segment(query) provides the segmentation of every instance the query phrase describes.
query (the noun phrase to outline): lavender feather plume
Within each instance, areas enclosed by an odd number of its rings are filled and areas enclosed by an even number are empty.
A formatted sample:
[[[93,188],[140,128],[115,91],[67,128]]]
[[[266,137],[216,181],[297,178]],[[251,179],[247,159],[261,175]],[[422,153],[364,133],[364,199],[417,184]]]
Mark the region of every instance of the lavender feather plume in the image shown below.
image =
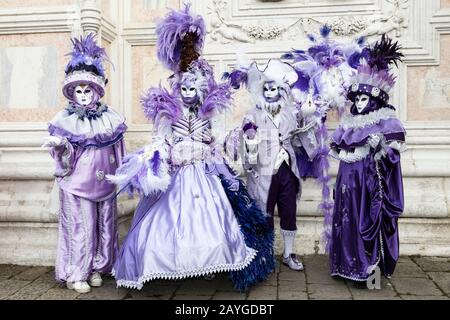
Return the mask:
[[[323,38],[327,38],[329,35],[332,29],[331,28],[329,25],[326,24],[320,28],[320,34],[321,34]]]
[[[328,138],[328,130],[325,119],[322,120],[316,132],[316,136],[319,143],[316,153],[316,157],[314,161],[317,168],[317,173],[318,173],[316,181],[321,185],[322,191],[322,200],[318,208],[323,213],[324,219],[324,224],[323,239],[327,253],[329,252],[331,236],[333,211],[334,204],[331,198],[331,194],[330,183],[331,179],[329,172],[330,165],[328,156],[330,149],[327,144]],[[320,111],[321,113],[325,111]]]
[[[157,38],[158,58],[163,64],[166,67],[174,72],[178,72],[179,64],[181,57],[182,41],[187,32],[197,34],[196,50],[199,54],[202,51],[206,34],[206,27],[203,18],[199,15],[194,16],[190,12],[190,4],[186,4],[183,10],[176,11],[174,10],[168,13],[164,20],[159,23],[156,29]]]
[[[168,123],[173,123],[181,117],[182,111],[181,103],[164,88],[162,86],[150,88],[145,95],[141,98],[141,102],[145,116],[154,123],[156,127]]]
[[[154,175],[157,176],[161,165],[161,156],[159,151],[155,151],[155,152],[151,160],[150,161],[150,166]]]
[[[237,90],[241,88],[242,85],[247,85],[248,79],[248,75],[246,71],[242,70],[233,70],[231,73],[225,72],[222,78],[223,80],[227,80],[231,83],[232,88]]]
[[[167,165],[163,168],[164,159],[159,150],[155,151],[152,158],[147,161],[143,162],[141,158],[146,151],[146,148],[141,148],[136,152],[125,157],[121,166],[117,170],[115,175],[108,175],[107,180],[119,186],[120,192],[126,191],[131,198],[135,192],[147,196],[154,193],[163,192],[166,190],[170,183],[170,174],[168,171]]]
[[[144,154],[144,149],[139,149],[136,153],[125,156],[123,160],[122,165],[116,171],[115,175],[108,175],[107,180],[117,185],[121,191],[127,191],[130,196],[131,197],[136,190],[140,190],[140,183],[138,177],[143,175],[145,172],[145,168],[139,160],[139,155]]]
[[[230,107],[232,99],[231,90],[231,85],[228,83],[223,83],[218,85],[208,94],[199,110],[199,116],[204,119],[213,117],[215,115],[221,113],[225,111]]]
[[[69,55],[71,55],[71,59],[66,68],[65,72],[68,74],[76,70],[86,69],[95,73],[100,76],[105,77],[105,71],[103,65],[104,61],[109,61],[109,59],[104,48],[98,46],[95,39],[95,35],[91,33],[85,37],[81,36],[79,39],[77,38],[72,39],[73,49]]]

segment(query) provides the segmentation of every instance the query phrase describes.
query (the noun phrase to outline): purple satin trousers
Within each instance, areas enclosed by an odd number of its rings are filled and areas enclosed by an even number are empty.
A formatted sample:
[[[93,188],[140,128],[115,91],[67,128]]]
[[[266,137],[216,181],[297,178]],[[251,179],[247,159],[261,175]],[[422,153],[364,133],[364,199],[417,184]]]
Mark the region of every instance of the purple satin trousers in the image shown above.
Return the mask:
[[[289,231],[297,231],[297,196],[300,186],[300,182],[291,169],[286,163],[283,163],[277,173],[273,176],[269,192],[267,207],[267,211],[270,216],[269,219],[269,224],[273,229],[274,225],[274,216],[275,206],[277,206],[280,219],[280,225],[282,230]]]
[[[105,274],[111,273],[113,264],[118,251],[117,203],[115,198],[109,200],[98,202],[91,201],[60,190],[59,238],[58,243],[57,258],[55,270],[56,274],[56,280],[59,282],[68,282],[87,281],[94,272]]]

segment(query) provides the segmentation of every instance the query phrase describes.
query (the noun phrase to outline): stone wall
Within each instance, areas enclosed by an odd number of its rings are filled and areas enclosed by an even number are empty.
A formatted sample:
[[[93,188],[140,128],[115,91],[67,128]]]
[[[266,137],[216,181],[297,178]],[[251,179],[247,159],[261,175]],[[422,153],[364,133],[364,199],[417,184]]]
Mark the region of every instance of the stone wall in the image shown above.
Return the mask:
[[[54,260],[56,244],[56,213],[50,206],[53,164],[46,151],[41,149],[42,138],[46,135],[46,124],[64,105],[65,101],[60,91],[66,59],[65,55],[70,49],[69,37],[92,31],[98,33],[101,43],[106,47],[115,67],[107,67],[110,80],[106,101],[126,116],[130,129],[126,137],[129,152],[150,140],[151,127],[143,116],[139,104],[139,97],[149,86],[157,84],[170,74],[157,62],[155,48],[155,19],[165,14],[169,8],[180,7],[180,0],[0,0],[0,155],[0,263],[51,265]],[[373,39],[385,31],[403,44],[406,62],[398,72],[399,81],[393,101],[407,127],[409,150],[404,154],[402,162],[405,179],[406,212],[400,222],[401,254],[450,255],[450,0],[294,0],[272,1],[250,0],[193,0],[193,9],[205,17],[209,31],[205,53],[218,75],[233,66],[236,51],[243,50],[252,58],[261,61],[278,56],[292,48],[305,48],[308,44],[306,34],[317,31],[320,25],[327,23],[333,26],[333,37],[347,41],[363,35]],[[297,243],[298,253],[323,252],[321,237],[322,218],[317,208],[321,193],[313,181],[306,181],[299,209],[300,236]],[[240,122],[243,115],[250,106],[247,94],[241,91],[236,98],[234,111],[218,120],[216,126],[221,129],[232,128]],[[121,198],[121,234],[126,232],[134,206],[134,201]],[[332,173],[336,173],[337,164],[333,162]]]

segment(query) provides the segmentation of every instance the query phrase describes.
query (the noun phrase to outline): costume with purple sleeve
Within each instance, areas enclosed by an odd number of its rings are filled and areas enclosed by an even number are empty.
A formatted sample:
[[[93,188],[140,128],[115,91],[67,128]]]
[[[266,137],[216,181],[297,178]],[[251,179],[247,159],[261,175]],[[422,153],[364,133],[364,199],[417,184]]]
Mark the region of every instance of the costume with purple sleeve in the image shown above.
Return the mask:
[[[357,67],[358,73],[348,93],[349,99],[354,103],[351,109],[351,113],[343,118],[339,127],[332,137],[332,155],[340,161],[335,191],[335,202],[330,243],[330,262],[331,274],[356,281],[366,281],[378,265],[385,276],[389,277],[393,274],[399,255],[398,219],[404,210],[404,201],[400,153],[405,150],[405,129],[396,114],[395,108],[388,104],[390,92],[395,83],[395,78],[390,71],[390,65],[400,60],[402,55],[398,51],[399,47],[384,35],[381,40],[358,55],[357,60],[361,61]]]
[[[329,151],[328,115],[330,111],[335,111],[340,118],[350,106],[350,101],[346,98],[347,90],[356,73],[353,63],[357,54],[360,54],[363,49],[364,39],[359,39],[355,42],[347,43],[339,42],[330,37],[331,28],[325,24],[320,30],[320,36],[310,34],[308,37],[311,42],[311,46],[305,50],[296,49],[283,55],[283,58],[291,61],[298,75],[298,80],[294,85],[293,94],[301,104],[301,110],[315,109],[314,113],[306,117],[306,122],[315,122],[316,124],[309,134],[315,137],[317,142],[316,149],[311,152],[303,146],[295,147],[297,163],[302,179],[315,178],[322,190],[322,200],[318,208],[324,215],[323,243],[327,253],[329,249],[329,241],[331,230],[331,223],[333,212],[333,202],[331,198],[331,178],[329,174]]]
[[[49,149],[56,164],[55,177],[60,190],[59,236],[56,269],[56,279],[61,282],[79,282],[88,280],[93,273],[107,274],[111,272],[114,260],[118,249],[117,206],[115,199],[116,186],[106,180],[106,175],[115,174],[116,170],[121,164],[125,151],[123,135],[127,128],[121,115],[99,101],[104,94],[105,76],[101,63],[105,57],[104,51],[95,44],[93,35],[73,40],[74,48],[71,60],[66,70],[66,78],[63,91],[70,104],[50,122],[48,130],[51,136],[59,138],[62,143]],[[78,105],[74,97],[75,88],[80,85],[88,87],[93,91],[93,101],[87,106]]]
[[[306,150],[312,154],[316,148],[316,142],[313,132],[313,125],[304,123],[304,116],[293,99],[291,92],[291,87],[298,79],[295,69],[290,65],[277,59],[272,59],[265,65],[259,67],[256,62],[244,63],[225,76],[237,90],[242,83],[246,86],[254,99],[255,106],[245,117],[242,130],[244,155],[244,166],[247,172],[247,185],[250,193],[258,202],[261,208],[267,213],[269,226],[274,229],[274,221],[275,207],[277,207],[280,218],[281,230],[285,243],[285,258],[294,255],[292,251],[297,230],[297,201],[301,194],[300,175],[296,159],[295,147],[303,146]],[[304,268],[298,262],[298,270]]]
[[[202,16],[191,15],[189,5],[182,10],[170,12],[157,28],[158,42],[158,57],[163,64],[175,73],[171,78],[171,91],[159,87],[150,89],[142,99],[144,113],[155,125],[153,142],[137,152],[126,157],[123,166],[109,179],[130,192],[138,191],[141,197],[132,225],[114,265],[114,274],[119,287],[141,289],[146,282],[158,279],[180,279],[203,276],[228,271],[237,290],[244,291],[257,282],[265,280],[274,269],[273,246],[273,232],[265,225],[265,217],[256,204],[249,196],[243,184],[225,162],[212,134],[212,119],[218,114],[227,110],[231,102],[230,85],[216,83],[211,66],[199,56],[206,32]]]

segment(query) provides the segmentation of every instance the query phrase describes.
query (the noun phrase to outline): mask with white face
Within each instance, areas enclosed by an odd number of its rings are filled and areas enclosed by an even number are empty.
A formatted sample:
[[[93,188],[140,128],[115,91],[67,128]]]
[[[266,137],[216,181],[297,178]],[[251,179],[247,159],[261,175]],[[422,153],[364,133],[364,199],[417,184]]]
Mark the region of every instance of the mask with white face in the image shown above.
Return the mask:
[[[368,106],[370,99],[371,98],[367,95],[365,94],[360,94],[355,97],[355,104],[358,111],[358,113],[359,113],[363,112],[366,107]]]
[[[198,103],[199,101],[198,90],[194,87],[189,85],[185,85],[183,84],[180,89],[183,102],[188,105],[194,105]]]
[[[94,97],[94,93],[92,89],[89,85],[80,85],[75,88],[74,95],[75,101],[78,105],[83,106],[85,107],[90,105],[93,101]]]
[[[272,103],[279,101],[281,98],[280,90],[276,84],[272,82],[268,82],[264,84],[263,91],[264,97],[267,102]]]

